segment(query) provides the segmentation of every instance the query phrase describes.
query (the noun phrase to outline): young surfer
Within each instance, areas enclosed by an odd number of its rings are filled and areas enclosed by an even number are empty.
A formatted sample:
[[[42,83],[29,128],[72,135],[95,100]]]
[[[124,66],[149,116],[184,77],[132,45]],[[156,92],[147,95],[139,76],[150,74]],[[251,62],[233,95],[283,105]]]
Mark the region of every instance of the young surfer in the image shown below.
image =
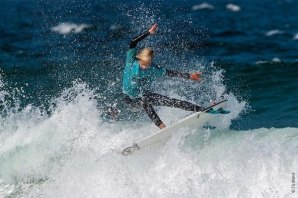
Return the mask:
[[[201,81],[201,72],[191,73],[193,74],[184,73],[167,69],[151,64],[154,56],[154,51],[150,48],[145,48],[137,52],[136,46],[138,42],[139,42],[148,36],[155,34],[157,28],[157,24],[153,24],[149,29],[149,30],[132,39],[130,43],[129,48],[126,54],[126,63],[123,75],[123,92],[125,95],[125,102],[132,108],[138,107],[142,107],[154,123],[161,129],[167,127],[161,120],[153,108],[153,106],[164,106],[180,108],[189,111],[193,111],[197,112],[203,110],[203,108],[197,105],[184,101],[172,98],[155,93],[149,92],[149,88],[152,83],[156,78],[164,76],[175,77],[181,77],[186,79],[190,79],[196,81]]]

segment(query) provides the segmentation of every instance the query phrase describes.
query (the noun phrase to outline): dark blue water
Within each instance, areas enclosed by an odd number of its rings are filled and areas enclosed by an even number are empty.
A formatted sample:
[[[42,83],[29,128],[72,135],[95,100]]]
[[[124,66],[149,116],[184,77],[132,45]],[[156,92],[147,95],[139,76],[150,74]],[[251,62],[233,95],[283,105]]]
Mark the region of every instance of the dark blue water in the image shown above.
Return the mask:
[[[61,1],[32,0],[30,1],[20,0],[8,1],[0,1],[1,12],[0,17],[0,63],[2,82],[2,89],[10,93],[5,98],[5,107],[2,99],[0,108],[4,117],[7,113],[7,105],[13,107],[16,103],[20,104],[20,110],[29,104],[42,108],[50,114],[51,99],[58,97],[65,88],[71,87],[74,81],[86,82],[98,95],[99,108],[113,104],[123,107],[123,102],[121,98],[121,77],[124,64],[125,51],[131,38],[144,30],[156,21],[159,25],[158,34],[140,44],[153,46],[157,54],[155,62],[165,67],[188,71],[200,69],[207,74],[220,69],[224,70],[224,83],[228,92],[232,92],[239,100],[248,102],[248,107],[241,117],[233,121],[231,128],[236,129],[250,129],[266,127],[298,127],[298,18],[297,13],[298,1],[284,0],[273,1],[269,0],[232,1],[241,8],[238,12],[225,8],[231,1],[220,0],[216,1],[207,1],[213,9],[197,9],[193,6],[199,5],[204,2],[198,1],[123,1],[69,0]],[[62,23],[83,24],[88,25],[81,31],[74,30],[66,33],[57,32],[52,29]],[[198,63],[207,67],[197,67]]]

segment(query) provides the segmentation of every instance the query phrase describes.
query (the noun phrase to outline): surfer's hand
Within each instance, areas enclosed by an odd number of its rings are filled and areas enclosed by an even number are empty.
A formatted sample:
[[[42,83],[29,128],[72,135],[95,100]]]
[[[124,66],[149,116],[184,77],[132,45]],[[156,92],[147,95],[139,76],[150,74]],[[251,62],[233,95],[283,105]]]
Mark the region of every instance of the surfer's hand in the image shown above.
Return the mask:
[[[159,125],[159,128],[162,129],[166,127],[166,125],[164,125],[163,123]]]
[[[190,79],[192,80],[199,81],[203,80],[201,78],[202,73],[200,72],[196,72],[191,74],[190,75]]]
[[[158,25],[156,24],[158,23],[154,23],[150,28],[149,30],[148,30],[150,34],[155,34],[157,30]]]

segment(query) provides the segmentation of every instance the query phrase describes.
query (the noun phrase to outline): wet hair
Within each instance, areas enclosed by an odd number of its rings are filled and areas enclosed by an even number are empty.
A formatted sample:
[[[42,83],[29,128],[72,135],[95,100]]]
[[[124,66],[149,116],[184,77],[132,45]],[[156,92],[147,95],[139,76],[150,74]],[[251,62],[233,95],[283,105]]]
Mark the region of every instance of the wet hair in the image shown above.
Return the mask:
[[[144,48],[137,54],[136,58],[137,56],[138,60],[142,60],[147,62],[152,61],[152,60],[154,56],[154,51],[150,48]]]

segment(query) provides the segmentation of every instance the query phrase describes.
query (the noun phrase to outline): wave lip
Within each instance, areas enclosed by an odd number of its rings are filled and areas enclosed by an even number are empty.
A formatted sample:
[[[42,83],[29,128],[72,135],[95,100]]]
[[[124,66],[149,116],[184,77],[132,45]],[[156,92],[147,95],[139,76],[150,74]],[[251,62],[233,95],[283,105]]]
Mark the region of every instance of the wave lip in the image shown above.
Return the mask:
[[[298,33],[295,34],[293,39],[296,40],[298,40]]]
[[[65,34],[75,33],[79,33],[86,29],[91,27],[91,25],[85,24],[78,24],[66,22],[65,22],[58,24],[58,25],[51,28],[52,31],[57,33],[67,35]]]
[[[213,10],[214,8],[215,7],[211,4],[205,3],[201,3],[203,4],[194,5],[192,8],[192,10],[196,11],[199,10]]]
[[[226,6],[226,10],[227,9],[230,11],[234,12],[238,12],[242,9],[241,8],[239,5],[233,4],[229,3],[231,4],[227,4]]]

